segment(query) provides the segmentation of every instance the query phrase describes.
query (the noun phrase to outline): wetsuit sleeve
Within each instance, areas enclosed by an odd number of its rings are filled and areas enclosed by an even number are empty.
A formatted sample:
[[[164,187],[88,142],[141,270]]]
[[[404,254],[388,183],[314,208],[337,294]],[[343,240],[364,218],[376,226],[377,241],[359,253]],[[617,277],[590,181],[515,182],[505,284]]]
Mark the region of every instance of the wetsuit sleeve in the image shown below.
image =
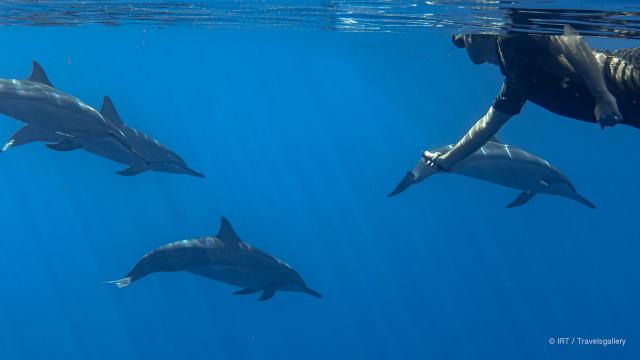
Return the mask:
[[[479,149],[498,132],[501,127],[511,118],[511,115],[503,113],[497,110],[492,106],[482,118],[475,123],[458,143],[450,150],[445,154],[435,158],[435,166],[442,170],[450,170],[460,161],[464,159]]]
[[[503,83],[502,87],[493,104],[492,107],[496,110],[504,114],[510,115],[514,115],[519,114],[522,108],[526,102],[526,98],[520,94],[520,92],[515,89],[515,87],[511,81],[508,80]]]

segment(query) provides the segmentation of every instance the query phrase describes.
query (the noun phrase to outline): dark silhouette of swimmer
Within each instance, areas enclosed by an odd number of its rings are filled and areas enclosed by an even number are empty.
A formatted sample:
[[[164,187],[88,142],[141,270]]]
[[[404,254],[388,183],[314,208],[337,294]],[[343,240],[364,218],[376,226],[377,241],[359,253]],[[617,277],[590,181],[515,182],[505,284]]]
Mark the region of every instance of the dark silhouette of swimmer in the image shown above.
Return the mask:
[[[623,124],[640,128],[640,48],[619,49],[613,52],[591,49],[583,38],[577,35],[572,28],[566,26],[564,35],[538,35],[511,33],[504,35],[487,34],[455,35],[451,37],[455,46],[465,49],[472,62],[476,64],[489,63],[499,66],[505,80],[497,97],[487,112],[452,149],[445,153],[425,151],[423,155],[426,164],[445,171],[475,152],[496,134],[501,127],[512,117],[519,114],[525,103],[529,101],[559,115],[583,121],[599,123],[602,128]]]

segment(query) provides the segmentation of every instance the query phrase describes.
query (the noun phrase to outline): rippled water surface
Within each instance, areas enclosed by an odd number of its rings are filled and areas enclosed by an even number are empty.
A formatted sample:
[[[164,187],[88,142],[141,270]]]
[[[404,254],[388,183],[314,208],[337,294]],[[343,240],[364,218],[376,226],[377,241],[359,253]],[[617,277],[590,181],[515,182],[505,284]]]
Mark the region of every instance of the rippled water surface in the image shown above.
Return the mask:
[[[435,28],[451,30],[511,30],[546,33],[559,31],[563,24],[570,24],[585,34],[618,37],[640,37],[640,4],[633,1],[444,1],[373,0],[369,1],[316,1],[174,1],[14,1],[3,1],[0,7],[0,23],[7,25],[64,25],[103,24],[107,25],[138,24],[202,26],[220,28],[292,28],[301,30],[378,31],[392,32],[421,30]]]

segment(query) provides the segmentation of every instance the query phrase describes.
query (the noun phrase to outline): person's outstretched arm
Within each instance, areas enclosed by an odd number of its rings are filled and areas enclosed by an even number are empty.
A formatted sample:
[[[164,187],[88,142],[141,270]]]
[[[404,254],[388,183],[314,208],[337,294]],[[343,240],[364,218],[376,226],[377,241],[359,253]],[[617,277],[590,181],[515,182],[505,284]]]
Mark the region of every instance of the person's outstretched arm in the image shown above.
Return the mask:
[[[551,36],[551,50],[558,55],[563,55],[567,61],[574,69],[577,75],[583,79],[590,91],[596,102],[596,106],[594,112],[596,119],[600,124],[603,129],[606,126],[613,126],[622,121],[622,117],[618,109],[616,99],[609,91],[606,85],[603,72],[592,50],[583,38],[576,33],[574,29],[565,24],[565,34],[561,36]]]
[[[511,118],[520,112],[527,100],[519,91],[518,80],[517,74],[515,72],[511,77],[506,79],[501,88],[501,89],[494,102],[485,115],[472,126],[468,131],[457,143],[454,147],[445,154],[433,154],[427,151],[424,152],[423,156],[428,166],[432,166],[443,171],[451,170],[457,163],[469,156],[479,149],[496,134],[501,127]]]
[[[485,115],[473,125],[469,131],[464,136],[454,147],[445,154],[435,154],[425,151],[423,156],[430,166],[434,166],[441,170],[447,171],[453,168],[459,162],[472,154],[479,149],[497,133],[498,131],[513,115],[503,113],[491,106]]]

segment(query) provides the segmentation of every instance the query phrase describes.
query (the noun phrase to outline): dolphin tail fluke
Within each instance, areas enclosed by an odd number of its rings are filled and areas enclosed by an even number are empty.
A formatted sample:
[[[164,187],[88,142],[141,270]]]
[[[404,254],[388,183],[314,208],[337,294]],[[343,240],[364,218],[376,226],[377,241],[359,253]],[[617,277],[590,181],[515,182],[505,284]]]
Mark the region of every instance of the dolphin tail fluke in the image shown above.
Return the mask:
[[[392,197],[402,192],[415,183],[415,176],[413,172],[409,171],[408,171],[404,177],[392,192],[387,195],[388,197]]]
[[[132,278],[130,277],[126,277],[121,279],[116,280],[103,282],[105,284],[112,284],[116,285],[118,289],[120,289],[129,286],[132,281]]]
[[[577,193],[575,193],[573,199],[578,202],[592,209],[596,209],[596,205],[591,202],[587,199],[581,195]]]
[[[11,148],[27,144],[29,143],[42,141],[47,142],[59,142],[64,140],[64,137],[32,125],[26,125],[17,131],[10,139],[2,148],[0,152],[8,151]]]
[[[536,194],[535,192],[528,190],[526,190],[519,194],[517,198],[507,205],[507,208],[511,208],[520,206],[525,204],[531,200]]]
[[[0,153],[8,151],[10,148],[14,147],[14,141],[15,140],[11,139],[10,140],[6,142],[4,146],[0,149]]]

